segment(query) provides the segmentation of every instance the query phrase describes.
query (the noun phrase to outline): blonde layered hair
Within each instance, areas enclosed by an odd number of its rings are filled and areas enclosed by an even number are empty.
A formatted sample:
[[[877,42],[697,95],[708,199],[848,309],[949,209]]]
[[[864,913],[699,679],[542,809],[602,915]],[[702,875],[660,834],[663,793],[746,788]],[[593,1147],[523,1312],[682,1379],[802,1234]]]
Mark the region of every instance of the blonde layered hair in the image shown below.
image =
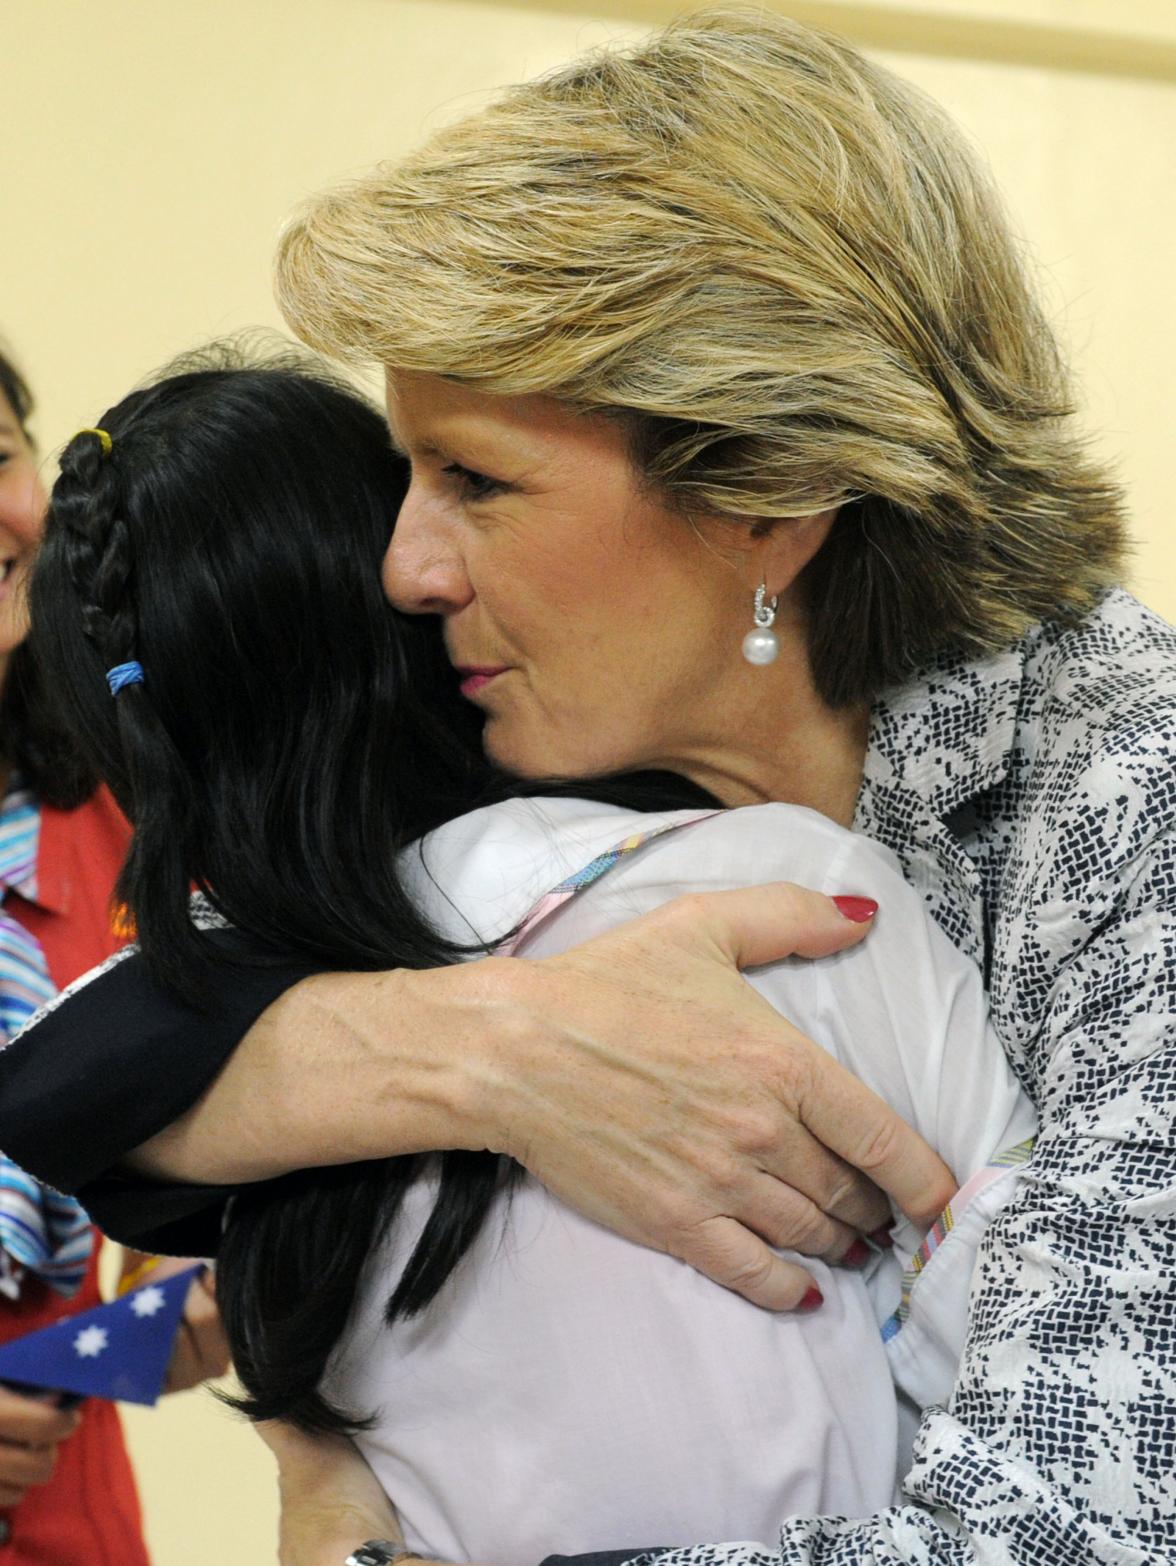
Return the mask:
[[[1001,207],[964,138],[931,102],[839,40],[764,12],[714,9],[677,22],[636,47],[605,51],[510,91],[496,104],[435,136],[413,155],[314,201],[283,235],[277,266],[279,301],[294,331],[324,352],[452,378],[494,394],[539,393],[627,420],[638,471],[683,512],[760,526],[841,505],[828,540],[805,574],[813,673],[832,705],[866,699],[946,650],[973,655],[1006,645],[1040,617],[1076,618],[1117,575],[1124,543],[1117,491],[1070,428],[1071,404],[1055,341],[1033,298]]]

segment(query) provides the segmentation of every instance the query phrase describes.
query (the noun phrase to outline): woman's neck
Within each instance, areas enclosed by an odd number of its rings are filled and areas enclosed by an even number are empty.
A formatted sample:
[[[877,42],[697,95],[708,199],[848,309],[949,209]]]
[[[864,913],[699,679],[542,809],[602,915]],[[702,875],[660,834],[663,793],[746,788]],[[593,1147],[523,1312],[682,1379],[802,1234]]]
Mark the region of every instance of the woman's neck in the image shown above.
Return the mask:
[[[808,807],[847,827],[853,824],[867,749],[870,714],[868,703],[835,709],[826,704],[815,688],[803,639],[785,635],[777,662],[766,669],[749,667],[746,678],[727,694],[721,732],[690,748],[692,753],[666,763],[731,806],[780,801]]]
[[[809,807],[847,828],[853,824],[863,773],[869,713],[855,709],[825,713],[824,721],[804,724],[783,737],[779,752],[759,754],[746,747],[737,754],[717,755],[709,759],[703,757],[676,768],[731,807],[777,801]]]

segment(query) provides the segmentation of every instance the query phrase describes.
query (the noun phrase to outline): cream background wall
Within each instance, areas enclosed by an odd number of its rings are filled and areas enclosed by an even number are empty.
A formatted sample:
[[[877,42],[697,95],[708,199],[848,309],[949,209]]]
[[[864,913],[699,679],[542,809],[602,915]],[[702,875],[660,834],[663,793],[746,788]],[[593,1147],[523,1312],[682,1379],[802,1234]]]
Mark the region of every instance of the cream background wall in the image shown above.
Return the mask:
[[[441,119],[468,111],[494,86],[541,70],[592,44],[635,33],[686,7],[645,0],[197,0],[3,0],[3,199],[0,209],[0,327],[40,392],[39,434],[47,454],[144,374],[186,346],[252,324],[278,325],[268,290],[269,254],[283,214],[317,186],[407,147]],[[1146,602],[1176,620],[1176,549],[1169,502],[1170,380],[1176,360],[1176,321],[1168,293],[1176,270],[1176,7],[1167,0],[914,0],[904,4],[796,1],[779,9],[847,32],[947,104],[988,154],[1027,243],[1043,268],[1045,287],[1079,372],[1089,425],[1119,465],[1132,497],[1138,546],[1134,584]],[[189,1394],[129,1419],[158,1566],[235,1565],[273,1559],[273,1498],[268,1459],[252,1436],[205,1394]]]

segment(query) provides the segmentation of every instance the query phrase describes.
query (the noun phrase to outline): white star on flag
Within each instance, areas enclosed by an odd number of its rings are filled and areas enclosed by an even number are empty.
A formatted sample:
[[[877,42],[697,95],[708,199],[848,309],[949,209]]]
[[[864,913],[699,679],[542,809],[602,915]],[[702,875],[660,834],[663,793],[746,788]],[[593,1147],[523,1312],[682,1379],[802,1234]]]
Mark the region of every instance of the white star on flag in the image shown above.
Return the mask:
[[[106,1329],[92,1324],[78,1333],[74,1341],[75,1350],[79,1357],[86,1358],[96,1357],[108,1346],[108,1335]]]
[[[41,1387],[82,1397],[135,1402],[149,1407],[161,1396],[188,1292],[194,1279],[205,1270],[201,1265],[192,1265],[169,1277],[156,1275],[141,1289],[0,1343],[0,1386],[9,1381],[28,1387]],[[0,1546],[0,1558],[8,1553]]]
[[[165,1304],[165,1295],[159,1287],[151,1285],[134,1292],[129,1306],[137,1318],[153,1317]]]

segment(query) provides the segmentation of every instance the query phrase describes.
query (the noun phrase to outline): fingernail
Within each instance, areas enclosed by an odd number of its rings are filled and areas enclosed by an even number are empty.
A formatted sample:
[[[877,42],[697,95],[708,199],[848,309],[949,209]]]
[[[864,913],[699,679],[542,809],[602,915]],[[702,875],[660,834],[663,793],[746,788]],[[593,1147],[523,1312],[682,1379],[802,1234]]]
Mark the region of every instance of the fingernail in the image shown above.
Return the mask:
[[[857,1237],[841,1259],[841,1265],[851,1268],[859,1268],[865,1265],[872,1254],[870,1248],[863,1239]]]
[[[844,918],[856,923],[864,923],[875,917],[879,904],[873,899],[856,896],[834,896],[832,900]]]
[[[817,1286],[811,1286],[796,1307],[797,1312],[812,1312],[824,1304],[823,1296]]]
[[[868,1234],[867,1238],[874,1246],[880,1249],[889,1249],[894,1247],[894,1238],[889,1226],[883,1226]]]

